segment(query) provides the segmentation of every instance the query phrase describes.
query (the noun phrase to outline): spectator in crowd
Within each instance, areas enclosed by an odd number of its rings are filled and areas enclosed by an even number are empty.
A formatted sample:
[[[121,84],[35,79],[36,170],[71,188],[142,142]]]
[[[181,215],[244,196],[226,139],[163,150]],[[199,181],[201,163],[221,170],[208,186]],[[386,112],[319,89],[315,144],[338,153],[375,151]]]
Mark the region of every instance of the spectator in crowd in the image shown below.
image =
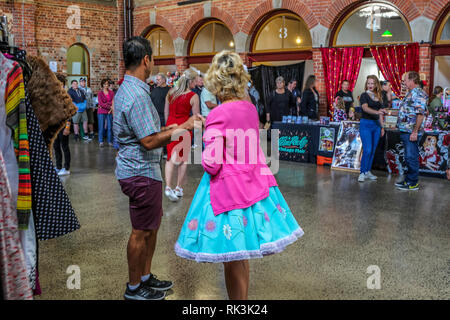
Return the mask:
[[[70,175],[70,169],[71,155],[69,145],[69,139],[71,122],[70,120],[66,122],[65,128],[61,129],[56,138],[53,145],[56,162],[56,170],[59,176],[63,176]],[[63,88],[64,88],[66,81],[66,77],[61,73],[56,73],[56,78],[60,81]],[[64,153],[64,168],[62,165],[62,159]]]
[[[78,80],[72,80],[71,87],[68,91],[68,93],[71,97],[73,102],[78,108],[77,113],[73,116],[72,120],[74,125],[75,141],[80,141],[80,132],[79,123],[82,122],[83,126],[84,133],[83,140],[88,142],[92,140],[88,136],[88,119],[86,109],[87,102],[86,97],[83,90],[78,87]]]
[[[81,77],[79,85],[79,88],[84,91],[86,98],[86,110],[88,121],[89,137],[92,141],[94,138],[94,110],[95,106],[93,100],[93,96],[91,88],[87,87],[86,79]]]
[[[160,122],[162,127],[166,126],[165,125],[165,118],[164,113],[166,98],[168,93],[170,89],[167,85],[166,80],[166,76],[162,73],[158,73],[155,78],[156,82],[156,86],[151,92],[151,98],[160,118]]]
[[[204,87],[201,92],[200,98],[201,106],[201,112],[202,116],[207,117],[210,111],[218,105],[216,96],[214,95]]]
[[[166,126],[175,125],[180,125],[189,119],[191,112],[195,115],[200,113],[200,100],[198,95],[193,90],[197,83],[197,78],[198,74],[192,69],[187,69],[178,81],[178,85],[170,90],[166,98],[165,111]],[[165,195],[172,201],[177,201],[183,197],[183,187],[187,179],[186,175],[188,155],[181,149],[175,147],[187,137],[180,137],[178,141],[173,141],[167,145],[167,150],[168,154],[165,169],[166,186],[165,191]],[[177,184],[174,190],[172,182],[175,168],[177,169]],[[192,137],[192,132],[190,132],[189,140],[189,145],[191,145]],[[184,142],[181,146],[186,145]]]
[[[293,79],[292,78],[289,82],[287,89],[288,87],[288,89],[292,94],[296,102],[296,110],[292,110],[295,111],[291,114],[298,116],[300,113],[301,94],[300,90],[297,87],[297,80]]]
[[[353,105],[354,101],[352,92],[348,89],[350,84],[348,80],[343,80],[341,84],[341,88],[342,89],[337,92],[336,97],[342,97],[345,104],[345,112],[348,116],[350,108],[354,106]]]
[[[302,95],[300,111],[301,115],[306,116],[310,119],[315,120],[318,118],[319,96],[318,92],[315,87],[316,77],[313,75],[311,75],[307,78]]]
[[[291,115],[291,110],[295,109],[296,103],[294,97],[290,91],[286,89],[284,77],[280,76],[276,78],[276,89],[272,93],[269,99],[268,103],[269,109],[266,115],[266,120],[269,124],[269,122],[282,121],[283,116]]]
[[[389,81],[385,80],[386,81],[381,81],[382,93],[382,100],[383,108],[391,108],[392,106],[392,101],[395,96],[393,92],[392,91],[391,84]]]
[[[419,139],[424,127],[424,121],[428,100],[428,96],[420,86],[421,82],[419,72],[411,71],[404,74],[402,80],[402,86],[406,86],[407,92],[405,98],[401,101],[397,126],[401,133],[400,137],[405,149],[405,159],[408,170],[404,181],[396,183],[397,188],[401,190],[419,190],[418,180],[419,172]]]
[[[257,110],[259,118],[260,125],[258,127],[263,128],[264,119],[265,113],[264,106],[261,102],[260,94],[259,93],[255,87],[252,80],[250,80],[248,84],[249,87],[248,92],[250,98],[252,103],[254,104]]]
[[[102,90],[98,92],[98,115],[99,143],[100,147],[104,146],[105,123],[106,121],[106,129],[107,141],[110,146],[113,146],[112,136],[113,106],[114,93],[109,87],[109,83],[108,79],[102,79],[101,84]]]
[[[433,122],[437,122],[438,123],[440,128],[443,129],[447,129],[447,123],[442,119],[436,117],[436,113],[440,110],[439,109],[443,107],[442,97],[443,95],[443,88],[440,86],[436,86],[433,91],[433,94],[429,101],[431,101],[428,107],[429,114],[430,113],[433,117]]]
[[[191,90],[194,92],[199,96],[199,98],[201,97],[201,93],[203,89],[204,85],[203,80],[203,76],[200,74],[197,75],[195,82],[196,82],[195,87]]]
[[[361,163],[360,173],[358,181],[363,183],[366,179],[377,180],[377,177],[370,172],[373,162],[376,150],[380,137],[384,135],[383,120],[384,111],[382,103],[382,98],[381,87],[378,78],[374,75],[369,75],[366,80],[365,88],[365,92],[361,94],[360,99],[362,110],[362,118],[360,121],[360,133],[362,145],[364,151],[362,156]]]
[[[169,87],[173,87],[174,86],[172,74],[169,72],[167,72],[166,75],[166,82]]]

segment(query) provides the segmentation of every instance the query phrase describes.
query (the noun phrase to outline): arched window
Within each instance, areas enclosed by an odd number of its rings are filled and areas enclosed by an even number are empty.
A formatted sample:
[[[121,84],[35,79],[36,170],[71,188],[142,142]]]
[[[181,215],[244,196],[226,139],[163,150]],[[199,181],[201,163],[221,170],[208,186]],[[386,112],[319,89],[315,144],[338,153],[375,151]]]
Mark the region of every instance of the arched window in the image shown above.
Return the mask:
[[[231,31],[227,28],[225,24],[219,21],[209,21],[202,26],[195,34],[191,43],[190,50],[190,55],[213,55],[223,50],[230,50],[234,51],[235,44],[234,43],[234,39]]]
[[[436,43],[441,44],[450,44],[450,11],[444,19],[438,30],[437,36],[436,39]]]
[[[408,23],[404,16],[395,8],[391,5],[379,3],[371,3],[360,6],[348,14],[339,24],[333,41],[335,46],[356,45],[365,45],[389,43],[403,43],[412,41],[411,31]]]
[[[280,51],[303,50],[309,50],[312,46],[312,39],[308,28],[304,21],[295,14],[283,13],[274,16],[267,20],[259,29],[253,43],[253,52],[271,52]]]
[[[152,49],[154,53],[154,58],[158,59],[159,58],[169,58],[174,56],[175,54],[174,48],[173,41],[170,35],[163,27],[157,27],[150,30],[146,37],[150,42]]]
[[[72,80],[78,80],[81,78],[86,78],[88,86],[90,82],[90,64],[89,53],[85,46],[82,44],[77,43],[72,45],[67,52],[67,78],[69,85]]]

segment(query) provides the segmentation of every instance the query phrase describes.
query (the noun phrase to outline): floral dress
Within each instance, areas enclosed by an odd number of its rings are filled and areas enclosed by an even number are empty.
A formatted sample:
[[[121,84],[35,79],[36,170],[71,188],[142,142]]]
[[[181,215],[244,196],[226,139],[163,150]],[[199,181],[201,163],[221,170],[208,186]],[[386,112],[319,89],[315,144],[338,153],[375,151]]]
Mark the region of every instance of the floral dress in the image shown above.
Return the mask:
[[[296,241],[304,232],[295,219],[280,191],[276,186],[270,188],[269,196],[247,208],[232,210],[215,216],[210,202],[210,175],[205,173],[196,192],[175,246],[175,251],[178,256],[199,262],[226,262],[238,260],[246,260],[252,258],[258,258],[283,251],[286,246]]]

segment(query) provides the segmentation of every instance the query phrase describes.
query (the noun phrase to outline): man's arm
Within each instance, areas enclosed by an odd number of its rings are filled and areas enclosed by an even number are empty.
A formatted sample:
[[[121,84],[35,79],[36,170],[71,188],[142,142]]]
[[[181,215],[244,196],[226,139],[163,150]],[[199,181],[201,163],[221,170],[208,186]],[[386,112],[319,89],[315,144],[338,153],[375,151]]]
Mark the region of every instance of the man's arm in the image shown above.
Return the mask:
[[[416,123],[414,127],[413,131],[410,135],[410,141],[417,141],[418,139],[418,132],[421,127],[423,121],[425,117],[423,114],[418,114],[416,119]]]
[[[205,101],[205,105],[210,109],[212,109],[216,107],[218,105],[210,101]]]
[[[174,131],[179,129],[190,130],[194,129],[194,122],[196,121],[204,123],[205,119],[199,115],[192,115],[186,122],[179,126],[175,124],[171,125],[168,127],[164,127],[162,131],[153,134],[145,137],[140,140],[141,145],[148,150],[159,148],[168,144],[171,142],[171,138]]]

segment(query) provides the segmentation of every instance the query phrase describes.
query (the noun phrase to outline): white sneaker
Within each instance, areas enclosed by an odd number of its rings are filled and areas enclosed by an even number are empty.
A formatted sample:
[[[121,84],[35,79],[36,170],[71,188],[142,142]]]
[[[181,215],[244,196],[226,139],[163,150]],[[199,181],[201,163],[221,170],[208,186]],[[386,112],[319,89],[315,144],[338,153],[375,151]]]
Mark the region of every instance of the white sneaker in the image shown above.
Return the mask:
[[[180,187],[178,185],[174,191],[174,193],[178,198],[182,198],[183,196],[183,189]]]
[[[179,200],[179,199],[176,195],[174,191],[170,187],[166,186],[165,190],[165,194],[169,199],[170,201],[175,202]]]
[[[377,180],[377,176],[374,175],[370,172],[372,171],[368,171],[366,174],[366,177],[370,179],[371,180]]]
[[[63,169],[61,169],[58,173],[59,176],[63,176],[70,175],[70,171],[65,169],[64,167]]]
[[[358,180],[360,182],[364,182],[365,180],[366,174],[364,173],[360,173]]]

